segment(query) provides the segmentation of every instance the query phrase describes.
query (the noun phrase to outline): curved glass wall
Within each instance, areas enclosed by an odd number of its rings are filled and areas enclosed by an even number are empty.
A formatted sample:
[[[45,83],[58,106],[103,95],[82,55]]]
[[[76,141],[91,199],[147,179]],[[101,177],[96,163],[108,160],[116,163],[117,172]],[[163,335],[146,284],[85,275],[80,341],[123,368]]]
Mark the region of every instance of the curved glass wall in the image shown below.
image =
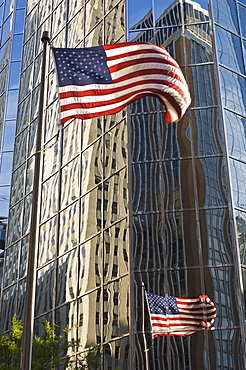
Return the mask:
[[[152,42],[164,46],[179,63],[186,77],[192,96],[192,102],[188,111],[180,122],[166,125],[163,107],[154,99],[146,98],[131,105],[131,120],[132,216],[132,262],[136,316],[131,319],[136,325],[132,331],[135,341],[136,368],[141,369],[148,363],[151,369],[216,368],[243,369],[245,353],[242,290],[242,275],[239,265],[239,250],[243,262],[245,239],[244,205],[245,141],[245,80],[243,34],[242,7],[233,1],[220,3],[215,0],[211,4],[213,19],[206,2],[176,1],[168,4],[158,1],[144,2],[146,7],[129,0],[128,40]],[[206,293],[216,305],[217,315],[213,331],[201,331],[192,337],[157,337],[152,341],[148,309],[142,298],[142,282],[147,291],[164,296],[191,297]],[[236,237],[235,225],[232,219],[238,220],[239,233]],[[215,38],[211,38],[214,30]]]
[[[45,320],[58,323],[62,329],[70,326],[69,339],[80,339],[80,346],[76,354],[68,353],[76,359],[86,348],[97,345],[103,355],[101,369],[145,369],[148,363],[149,369],[244,369],[245,348],[243,303],[241,295],[242,285],[245,280],[245,193],[244,189],[245,139],[245,41],[244,4],[230,0],[212,0],[209,9],[205,0],[200,3],[191,1],[128,0],[127,4],[122,0],[60,0],[27,0],[25,30],[16,123],[16,131],[5,266],[3,279],[1,332],[9,332],[14,313],[23,318],[28,256],[35,145],[35,133],[37,121],[42,51],[41,37],[44,30],[49,32],[52,44],[57,47],[86,47],[132,40],[152,42],[164,46],[179,63],[191,89],[192,105],[181,121],[166,125],[164,108],[154,98],[146,98],[132,104],[127,110],[114,115],[81,121],[75,119],[60,128],[56,77],[52,55],[48,52],[42,147],[40,198],[38,221],[38,245],[35,311],[35,332],[38,336],[42,330],[41,322]],[[191,337],[157,337],[152,342],[146,302],[142,301],[142,282],[148,291],[161,295],[188,296],[208,295],[216,305],[217,315],[213,331],[204,330]],[[7,122],[15,121],[12,111],[6,107]],[[17,39],[13,43],[17,51],[21,44]],[[11,83],[10,96],[17,88]],[[11,24],[6,12],[6,27]]]

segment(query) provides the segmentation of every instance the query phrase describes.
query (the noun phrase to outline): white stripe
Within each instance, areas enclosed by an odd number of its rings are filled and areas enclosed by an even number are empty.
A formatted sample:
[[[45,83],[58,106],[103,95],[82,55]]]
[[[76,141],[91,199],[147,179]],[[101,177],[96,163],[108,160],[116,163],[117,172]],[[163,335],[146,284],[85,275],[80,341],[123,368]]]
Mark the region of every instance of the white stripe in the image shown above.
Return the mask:
[[[156,45],[150,44],[143,44],[139,43],[135,45],[118,46],[120,47],[109,49],[105,49],[105,54],[106,52],[107,57],[115,56],[126,53],[135,51],[144,50],[154,50],[159,53],[163,54],[164,56],[170,60],[172,60],[178,67],[178,63],[169,55],[165,49]]]
[[[170,61],[175,69],[180,69],[171,59],[166,56],[161,55],[156,53],[147,53],[145,54],[138,54],[120,57],[119,57],[116,59],[111,60],[107,60],[107,65],[109,66],[113,66],[115,65],[123,62],[134,61],[138,62],[138,60],[143,60],[146,58],[158,58],[159,61],[158,62],[160,65],[160,57],[165,65],[166,61]],[[169,64],[168,64],[166,65],[171,65]]]
[[[135,94],[129,98],[121,102],[112,104],[108,104],[107,106],[100,107],[96,107],[84,109],[79,108],[77,109],[73,109],[63,112],[59,113],[61,114],[61,119],[62,119],[69,116],[80,115],[84,115],[92,113],[96,113],[98,112],[102,113],[122,106],[139,95],[139,93]],[[161,97],[161,98],[163,102],[166,106],[168,110],[172,112],[172,117],[174,117],[174,120],[178,120],[178,115],[176,111],[170,103],[162,96]],[[148,94],[148,90],[144,92]]]
[[[160,91],[160,90],[172,96],[175,96],[175,100],[177,100],[177,94],[176,90],[168,86],[160,84],[144,84],[144,83],[141,85],[137,85],[130,88],[126,88],[122,91],[117,92],[108,94],[99,95],[95,94],[86,96],[87,95],[80,97],[73,97],[65,98],[61,99],[61,106],[68,105],[74,103],[79,103],[83,104],[94,102],[102,102],[109,101],[113,99],[117,99],[123,97],[128,94],[133,93],[140,90],[140,93],[145,93],[147,89],[153,88]]]
[[[127,79],[126,81],[122,81],[117,83],[105,84],[92,84],[81,86],[73,85],[69,85],[61,87],[59,87],[59,91],[60,93],[72,91],[82,92],[92,90],[108,90],[126,86],[139,81],[146,81],[154,79],[156,80],[163,81],[167,81],[172,83],[177,86],[186,94],[186,89],[188,93],[188,88],[184,89],[184,88],[183,84],[179,81],[169,76],[161,75],[154,74],[154,75],[150,74],[152,75],[143,76],[139,76],[134,78]],[[180,94],[176,91],[175,89],[175,94]],[[162,86],[164,85],[159,85]],[[183,102],[183,97],[182,100]]]
[[[180,78],[180,82],[179,82],[188,92],[188,88],[183,75],[181,71],[176,69],[173,66],[164,64],[156,63],[152,63],[139,64],[135,65],[129,66],[119,70],[120,71],[111,72],[111,76],[113,81],[118,78],[122,77],[122,75],[126,76],[132,73],[137,72],[147,71],[151,69],[158,70],[163,70],[163,72],[169,71],[167,72],[175,73]],[[143,78],[141,79],[145,79],[146,75],[139,76]],[[172,76],[168,76],[166,77],[170,77]],[[160,73],[160,71],[157,72]],[[165,73],[162,74],[165,75]]]

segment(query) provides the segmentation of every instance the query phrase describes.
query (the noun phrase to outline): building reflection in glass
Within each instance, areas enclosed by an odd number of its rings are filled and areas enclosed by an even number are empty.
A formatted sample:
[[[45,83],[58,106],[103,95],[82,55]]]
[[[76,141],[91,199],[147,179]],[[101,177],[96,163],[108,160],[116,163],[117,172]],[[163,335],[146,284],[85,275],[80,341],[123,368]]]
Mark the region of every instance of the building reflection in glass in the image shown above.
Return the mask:
[[[147,360],[144,351],[144,338],[142,334],[143,314],[141,285],[143,281],[147,290],[160,295],[186,296],[209,295],[217,307],[216,329],[212,332],[201,332],[190,338],[157,337],[152,345],[147,307],[145,307],[145,325],[149,362],[151,369],[212,367],[243,368],[243,354],[239,345],[242,335],[239,328],[242,322],[242,316],[236,291],[240,292],[240,283],[237,279],[239,270],[236,247],[236,240],[232,241],[230,226],[230,200],[228,196],[226,150],[223,143],[223,126],[218,105],[217,80],[214,64],[214,54],[211,38],[209,13],[197,3],[192,1],[179,2],[175,0],[157,19],[151,10],[129,29],[129,40],[152,42],[164,46],[179,63],[185,74],[190,88],[192,99],[191,109],[179,123],[165,125],[164,107],[152,98],[146,98],[131,104],[132,145],[132,195],[133,243],[134,247],[133,260],[136,297],[136,361],[138,369]],[[239,69],[242,64],[241,56],[230,52],[230,66]],[[240,92],[240,82],[235,80],[238,107],[245,112]],[[228,88],[223,90],[222,99],[230,101]],[[237,198],[244,191],[236,187]],[[230,38],[228,42],[236,46],[237,41]],[[235,168],[234,174],[243,173]],[[227,346],[222,344],[227,337]],[[223,50],[227,48],[223,42]]]

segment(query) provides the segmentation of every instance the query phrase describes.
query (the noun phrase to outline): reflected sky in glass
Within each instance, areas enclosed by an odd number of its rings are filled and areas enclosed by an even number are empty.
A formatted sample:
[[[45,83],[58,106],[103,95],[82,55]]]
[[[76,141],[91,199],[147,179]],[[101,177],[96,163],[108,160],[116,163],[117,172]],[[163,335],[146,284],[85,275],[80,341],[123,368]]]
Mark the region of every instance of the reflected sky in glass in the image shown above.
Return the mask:
[[[142,19],[150,12],[153,7],[153,11],[155,18],[156,21],[161,15],[170,5],[175,3],[179,3],[178,1],[174,1],[166,0],[165,2],[162,0],[128,0],[128,27],[129,29],[137,23]],[[199,0],[201,1],[196,1],[196,3],[201,5],[202,8],[207,10],[208,8],[208,1],[206,0]]]

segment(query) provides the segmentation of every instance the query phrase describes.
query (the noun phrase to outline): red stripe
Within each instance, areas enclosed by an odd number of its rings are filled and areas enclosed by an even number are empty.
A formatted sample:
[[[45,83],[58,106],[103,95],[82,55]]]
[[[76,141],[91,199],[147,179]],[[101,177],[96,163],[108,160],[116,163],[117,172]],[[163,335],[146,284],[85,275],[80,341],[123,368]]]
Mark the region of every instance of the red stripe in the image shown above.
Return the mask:
[[[120,111],[126,107],[129,104],[136,100],[143,98],[147,96],[152,96],[156,98],[157,97],[163,104],[163,102],[160,98],[153,94],[143,93],[135,97],[134,97],[131,99],[126,103],[118,107],[113,109],[109,109],[105,111],[101,112],[104,115],[108,115],[116,113]],[[100,116],[100,112],[95,112],[97,113],[79,114],[74,114],[76,115],[71,114],[70,116],[62,118],[61,120],[61,124],[63,124],[72,118],[87,119],[89,119]],[[170,118],[170,114],[167,110],[166,113],[166,123],[170,123],[171,122]],[[168,101],[172,98],[167,94],[167,97],[166,97]],[[180,111],[180,110],[181,109],[177,110]]]
[[[133,96],[126,104],[124,103],[121,104],[121,107],[125,107],[129,102],[130,101],[134,101],[140,98],[140,97],[144,97],[148,95],[156,96],[156,94],[160,93],[158,89],[149,88],[147,92],[145,87],[143,90],[139,90],[132,93],[124,94],[122,97],[105,101],[104,101],[102,106],[102,102],[98,102],[78,103],[74,103],[63,105],[62,104],[60,108],[62,113],[63,112],[68,111],[74,109],[88,109],[98,107],[104,107],[111,104],[123,102],[125,100]],[[174,99],[167,93],[162,92],[162,96],[165,97],[174,108],[178,114],[179,117],[181,114],[181,110],[180,108]],[[164,101],[159,97],[157,98],[164,104]],[[104,111],[102,108],[102,112]]]
[[[140,42],[142,43],[136,42],[138,43],[134,42],[125,42],[123,43],[116,44],[104,45],[102,46],[104,50],[111,50],[117,48],[128,46],[136,46],[140,44],[143,45],[141,44],[149,45],[151,48],[151,44],[147,42]]]
[[[149,48],[147,49],[142,49],[130,51],[116,55],[111,56],[107,56],[107,60],[110,61],[132,56],[137,55],[152,54],[156,54],[162,56],[162,64],[163,62],[163,58],[170,58],[170,56],[166,53],[164,49],[159,51],[155,49],[151,49]],[[177,65],[174,60],[169,59],[169,60],[177,69]]]
[[[150,79],[152,80],[135,81],[137,82],[130,83],[126,85],[108,89],[96,89],[84,91],[68,91],[60,93],[60,99],[64,99],[72,97],[94,96],[101,96],[105,95],[112,94],[126,90],[126,89],[145,84],[146,85],[160,84],[160,80],[154,79]],[[179,92],[182,98],[183,96],[183,91],[173,83],[171,83],[168,81],[162,81],[161,83],[162,85],[167,86]],[[162,91],[160,86],[160,88],[158,88],[159,93],[160,92]]]
[[[144,58],[146,59],[132,60],[126,61],[118,63],[113,66],[108,66],[110,73],[118,72],[122,70],[131,66],[137,67],[138,65],[150,63],[152,64],[155,62],[158,64],[164,64],[163,62],[163,58],[154,58],[156,59],[150,58]],[[151,70],[156,74],[156,73],[160,74],[169,75],[181,82],[183,83],[183,81],[178,74],[177,74],[173,71],[169,71],[168,69],[164,69],[150,68],[152,69],[147,68],[149,69],[136,71],[141,76],[143,71],[147,71],[149,75]],[[172,66],[176,68],[176,69],[178,68],[171,63],[172,62],[165,61],[165,65],[167,64]]]
[[[160,325],[152,323],[152,327],[169,328],[175,328],[186,327],[188,326],[192,328],[196,328],[199,326],[196,324],[190,323],[186,323],[188,324],[186,325],[182,323],[178,324],[178,323],[173,324],[173,322],[171,325],[165,324],[158,324]]]

